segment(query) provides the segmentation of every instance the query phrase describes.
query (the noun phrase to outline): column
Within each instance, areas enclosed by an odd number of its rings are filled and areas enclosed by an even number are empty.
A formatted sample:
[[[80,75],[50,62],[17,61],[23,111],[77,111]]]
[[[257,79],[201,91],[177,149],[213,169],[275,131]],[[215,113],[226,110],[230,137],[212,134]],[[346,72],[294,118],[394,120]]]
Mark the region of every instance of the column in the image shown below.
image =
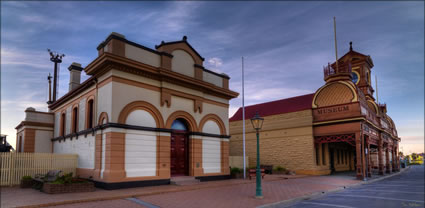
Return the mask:
[[[386,173],[391,173],[389,158],[389,147],[388,144],[385,153],[386,151],[386,156],[385,154],[386,158]]]
[[[392,170],[395,171],[396,171],[396,155],[395,157],[396,154],[394,150],[395,148],[393,145],[392,152]]]
[[[170,178],[171,174],[170,164],[171,150],[171,137],[170,133],[166,133],[162,132],[158,137],[157,135],[157,170],[158,174],[157,175],[161,178]]]
[[[372,176],[371,170],[372,166],[371,161],[370,146],[368,139],[367,142],[367,146],[366,144],[367,150],[367,159],[366,157],[367,161],[367,176],[370,177]]]
[[[96,134],[95,139],[95,167],[94,174],[93,178],[96,180],[100,180],[100,175],[102,167],[102,131],[98,131],[101,133]]]
[[[380,136],[378,143],[379,141],[378,146],[378,161],[379,173],[380,175],[384,175],[384,171],[383,154],[383,142],[381,137]]]
[[[397,142],[397,145],[395,149],[396,153],[396,160],[397,158],[396,163],[397,161],[396,166],[396,170],[399,171],[400,171],[400,162],[399,149],[399,145]]]
[[[356,178],[359,179],[363,179],[362,166],[362,156],[361,137],[361,133],[359,132],[357,133],[356,134]]]
[[[106,132],[105,155],[105,166],[103,174],[103,178],[105,182],[120,182],[124,180],[126,176],[125,169],[125,133],[117,132]]]
[[[192,176],[200,176],[204,175],[203,169],[202,158],[203,141],[201,136],[191,136],[189,140],[189,150],[190,148],[189,155],[189,175]]]

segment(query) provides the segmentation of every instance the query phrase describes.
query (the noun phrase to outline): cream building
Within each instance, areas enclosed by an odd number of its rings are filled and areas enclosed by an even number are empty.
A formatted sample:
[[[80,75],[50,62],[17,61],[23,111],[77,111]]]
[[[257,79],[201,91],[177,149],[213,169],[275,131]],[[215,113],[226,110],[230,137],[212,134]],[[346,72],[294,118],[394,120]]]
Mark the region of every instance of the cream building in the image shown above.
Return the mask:
[[[152,49],[130,41],[120,34],[112,33],[97,47],[98,57],[85,67],[74,62],[70,67],[70,91],[59,99],[49,104],[50,112],[39,112],[32,108],[26,110],[26,118],[17,128],[17,150],[23,152],[75,153],[79,155],[77,175],[94,180],[97,186],[109,189],[170,183],[170,178],[183,175],[196,177],[201,180],[211,180],[229,177],[229,128],[228,117],[229,100],[239,95],[229,89],[229,77],[224,74],[218,74],[203,68],[204,58],[188,44],[186,36],[180,41],[164,42]],[[91,77],[80,84],[80,75],[82,70]]]

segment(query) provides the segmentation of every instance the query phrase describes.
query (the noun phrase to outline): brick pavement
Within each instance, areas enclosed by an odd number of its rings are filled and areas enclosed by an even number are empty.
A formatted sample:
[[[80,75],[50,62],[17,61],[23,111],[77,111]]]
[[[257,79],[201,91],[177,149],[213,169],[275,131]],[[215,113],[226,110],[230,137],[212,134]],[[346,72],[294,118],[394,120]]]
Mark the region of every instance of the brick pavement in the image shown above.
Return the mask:
[[[186,208],[197,207],[210,208],[223,207],[221,208],[230,207],[235,208],[239,207],[243,208],[254,207],[261,205],[268,204],[299,197],[317,192],[332,190],[339,187],[357,183],[360,181],[343,179],[339,179],[328,177],[309,177],[307,178],[301,178],[294,180],[264,181],[263,186],[263,191],[264,199],[259,200],[254,198],[255,194],[255,183],[221,187],[190,191],[163,194],[159,195],[144,196],[138,197],[141,200],[160,207]]]
[[[321,176],[269,176],[269,174],[263,182],[263,191],[265,198],[261,200],[254,199],[255,189],[255,180],[245,180],[237,179],[221,181],[207,182],[203,182],[199,184],[187,186],[179,186],[171,185],[148,187],[114,190],[111,191],[98,189],[94,192],[61,194],[50,195],[31,189],[21,189],[16,187],[8,188],[2,188],[1,207],[35,207],[38,205],[46,206],[57,205],[62,205],[56,207],[124,207],[128,208],[135,207],[143,207],[135,203],[124,199],[130,197],[137,197],[146,202],[162,207],[252,207],[263,204],[271,203],[288,199],[319,191],[325,191],[346,185],[361,182],[352,179]]]

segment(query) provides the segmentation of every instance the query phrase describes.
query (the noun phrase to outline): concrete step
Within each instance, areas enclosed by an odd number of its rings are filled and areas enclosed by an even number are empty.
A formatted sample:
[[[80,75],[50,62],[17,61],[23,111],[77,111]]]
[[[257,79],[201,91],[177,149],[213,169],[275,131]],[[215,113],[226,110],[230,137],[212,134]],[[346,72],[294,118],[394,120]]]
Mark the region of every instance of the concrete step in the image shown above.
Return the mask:
[[[172,177],[170,180],[170,183],[176,185],[184,186],[185,185],[192,185],[200,183],[200,181],[199,179],[195,179],[195,177],[191,176],[180,176],[176,177]]]

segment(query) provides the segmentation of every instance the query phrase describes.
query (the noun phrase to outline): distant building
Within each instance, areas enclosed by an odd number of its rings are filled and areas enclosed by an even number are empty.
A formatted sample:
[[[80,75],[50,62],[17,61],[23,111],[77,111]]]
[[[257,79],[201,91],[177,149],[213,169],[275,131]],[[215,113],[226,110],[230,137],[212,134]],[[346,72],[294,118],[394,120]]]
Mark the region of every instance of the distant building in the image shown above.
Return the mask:
[[[12,146],[8,143],[6,139],[7,135],[1,134],[0,135],[0,152],[9,152],[13,150],[14,150]]]
[[[280,165],[295,171],[300,174],[324,175],[336,171],[342,171],[355,170],[358,178],[363,178],[366,174],[370,176],[372,168],[376,168],[381,175],[399,169],[398,150],[400,140],[393,120],[386,114],[387,110],[386,105],[377,103],[373,95],[374,90],[371,84],[371,70],[374,65],[370,57],[355,51],[350,47],[350,51],[338,60],[338,68],[335,63],[324,68],[324,79],[326,83],[314,93],[250,106],[246,106],[246,152],[250,162],[249,166],[254,166],[256,159],[256,137],[249,120],[257,112],[265,119],[261,133],[260,142],[261,164],[268,165]],[[230,120],[230,133],[232,137],[230,141],[230,156],[242,156],[242,109],[240,108]]]
[[[228,117],[229,100],[239,95],[229,89],[229,77],[225,74],[219,74],[206,69],[203,65],[204,58],[189,44],[186,37],[179,41],[171,42],[164,42],[152,49],[130,41],[120,34],[112,33],[97,48],[99,56],[84,68],[76,62],[69,66],[70,75],[69,92],[49,105],[50,112],[39,112],[34,109],[26,109],[26,119],[17,127],[17,145],[19,152],[45,152],[78,154],[79,158],[77,173],[80,177],[92,178],[98,186],[111,189],[116,188],[170,183],[170,178],[176,176],[193,176],[202,180],[211,180],[229,177],[229,134]],[[80,84],[80,75],[83,70],[91,77]]]

